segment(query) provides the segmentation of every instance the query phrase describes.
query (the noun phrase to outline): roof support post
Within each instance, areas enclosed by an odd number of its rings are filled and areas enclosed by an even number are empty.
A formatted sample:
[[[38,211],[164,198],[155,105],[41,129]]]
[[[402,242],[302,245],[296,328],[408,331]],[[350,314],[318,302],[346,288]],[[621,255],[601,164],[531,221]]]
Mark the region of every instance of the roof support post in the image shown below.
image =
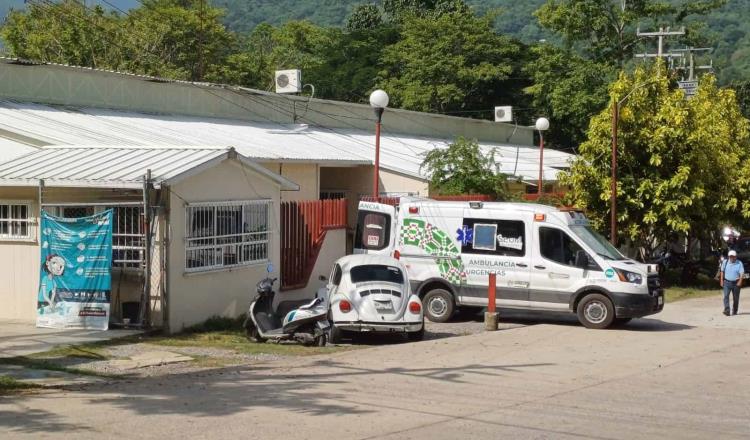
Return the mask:
[[[151,182],[151,170],[148,168],[143,180],[143,214],[145,255],[144,256],[144,278],[143,291],[139,313],[139,324],[144,327],[150,324],[150,313],[151,301],[150,297],[151,281],[151,259],[152,255],[151,242],[151,220],[149,200],[149,190]]]

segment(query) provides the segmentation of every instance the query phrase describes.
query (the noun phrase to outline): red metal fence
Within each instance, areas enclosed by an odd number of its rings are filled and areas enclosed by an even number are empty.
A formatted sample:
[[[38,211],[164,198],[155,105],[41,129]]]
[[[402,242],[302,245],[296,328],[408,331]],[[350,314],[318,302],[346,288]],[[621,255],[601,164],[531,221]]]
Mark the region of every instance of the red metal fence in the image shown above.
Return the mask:
[[[347,228],[347,203],[346,199],[330,200],[281,202],[281,290],[297,289],[306,287],[328,230]]]

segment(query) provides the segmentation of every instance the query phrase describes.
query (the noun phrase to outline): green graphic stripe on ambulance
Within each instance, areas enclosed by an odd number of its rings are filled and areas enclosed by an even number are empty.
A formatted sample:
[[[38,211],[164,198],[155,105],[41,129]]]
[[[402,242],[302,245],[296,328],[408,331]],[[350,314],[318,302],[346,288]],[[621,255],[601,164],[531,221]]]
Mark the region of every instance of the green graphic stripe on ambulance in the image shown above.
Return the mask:
[[[462,284],[466,282],[466,274],[460,256],[460,252],[448,234],[431,224],[419,219],[404,219],[402,226],[400,246],[406,245],[418,247],[433,256],[440,257],[452,257],[449,259],[441,259],[436,261],[441,275],[445,279],[455,284]]]

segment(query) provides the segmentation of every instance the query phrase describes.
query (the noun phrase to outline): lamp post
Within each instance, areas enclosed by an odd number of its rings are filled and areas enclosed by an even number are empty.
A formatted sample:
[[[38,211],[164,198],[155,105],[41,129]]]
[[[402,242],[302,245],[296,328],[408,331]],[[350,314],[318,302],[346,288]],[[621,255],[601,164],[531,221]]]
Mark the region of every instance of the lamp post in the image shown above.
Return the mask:
[[[382,116],[389,103],[389,95],[384,91],[379,89],[374,91],[370,95],[369,100],[376,116],[375,153],[375,157],[373,187],[373,195],[377,201],[379,197],[379,161],[380,139],[381,126]]]
[[[618,138],[618,130],[620,107],[631,95],[635,91],[658,80],[658,78],[637,84],[619,101],[613,101],[612,118],[612,131],[611,166],[611,185],[610,208],[610,228],[611,234],[610,241],[613,246],[617,247],[617,220],[616,216],[617,202],[616,198],[617,184],[617,160]]]
[[[538,187],[537,192],[537,196],[541,197],[543,189],[543,155],[544,145],[543,132],[549,129],[549,119],[542,117],[536,120],[535,127],[539,132],[540,138],[540,145],[539,168]]]

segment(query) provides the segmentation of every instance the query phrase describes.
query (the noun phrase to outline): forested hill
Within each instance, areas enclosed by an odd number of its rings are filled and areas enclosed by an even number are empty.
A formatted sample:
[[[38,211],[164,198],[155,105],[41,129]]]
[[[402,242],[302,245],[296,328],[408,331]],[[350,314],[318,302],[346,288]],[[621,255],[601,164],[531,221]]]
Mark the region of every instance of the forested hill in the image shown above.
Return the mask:
[[[290,20],[307,19],[322,26],[342,26],[352,8],[367,0],[211,0],[215,5],[226,8],[225,21],[229,28],[238,32],[248,32],[261,22],[266,22],[277,25]],[[738,79],[750,79],[750,0],[730,0],[723,8],[714,12],[705,19],[709,26],[707,34],[711,38],[716,51],[713,56],[714,63],[723,82]],[[479,13],[499,8],[504,12],[497,19],[497,28],[500,32],[508,34],[527,42],[532,42],[550,38],[539,26],[533,13],[546,0],[467,0]],[[108,3],[122,10],[140,6],[139,0],[85,0],[87,5],[99,4],[108,9]],[[0,16],[4,16],[10,8],[23,9],[25,0],[0,0]]]
[[[308,19],[320,25],[329,26],[342,26],[351,9],[366,0],[214,0],[215,4],[227,8],[226,23],[235,31],[249,31],[261,22],[279,24],[292,19]],[[725,82],[736,79],[750,79],[750,0],[729,0],[726,5],[704,19],[709,25],[706,35],[711,39],[716,50],[713,56],[714,64],[718,69],[719,76]],[[546,0],[466,0],[480,13],[493,9],[500,9],[502,13],[497,20],[497,28],[500,32],[512,35],[526,42],[532,42],[551,38],[538,24],[533,14]]]
[[[261,22],[277,24],[296,19],[307,19],[322,26],[343,26],[352,8],[361,3],[372,3],[365,0],[213,0],[215,5],[227,8],[226,22],[234,31],[249,31]],[[532,13],[546,0],[469,0],[466,2],[470,4],[479,12],[500,8],[505,12],[498,18],[498,29],[528,41],[538,40],[543,35]]]

